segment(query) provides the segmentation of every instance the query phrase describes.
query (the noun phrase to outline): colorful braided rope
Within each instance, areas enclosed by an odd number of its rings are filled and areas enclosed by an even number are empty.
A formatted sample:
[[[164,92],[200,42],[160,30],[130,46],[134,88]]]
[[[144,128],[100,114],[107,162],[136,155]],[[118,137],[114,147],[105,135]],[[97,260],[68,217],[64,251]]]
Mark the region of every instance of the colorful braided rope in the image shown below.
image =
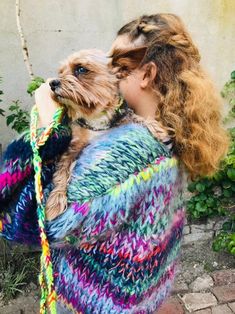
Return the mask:
[[[63,108],[58,108],[53,117],[52,121],[46,129],[42,132],[41,136],[37,140],[37,127],[38,113],[36,105],[32,109],[31,114],[30,137],[30,141],[33,152],[33,163],[35,174],[35,187],[37,206],[37,212],[39,229],[42,249],[42,252],[40,262],[40,267],[39,282],[41,289],[40,314],[46,314],[49,307],[51,314],[56,314],[56,301],[57,297],[54,285],[53,270],[49,245],[45,229],[45,222],[46,218],[45,213],[45,208],[42,203],[43,197],[42,184],[41,180],[42,166],[42,160],[39,153],[39,147],[43,146],[46,142],[51,132],[61,121],[63,113]]]

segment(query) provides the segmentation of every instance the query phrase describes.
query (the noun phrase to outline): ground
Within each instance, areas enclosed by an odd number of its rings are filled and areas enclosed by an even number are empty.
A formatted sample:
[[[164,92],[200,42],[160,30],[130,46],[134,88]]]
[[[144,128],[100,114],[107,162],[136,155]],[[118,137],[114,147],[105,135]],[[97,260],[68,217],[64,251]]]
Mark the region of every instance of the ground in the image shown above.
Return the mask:
[[[204,241],[198,241],[182,246],[181,260],[172,295],[166,302],[158,312],[157,314],[186,314],[190,313],[199,314],[230,314],[235,313],[235,258],[229,254],[213,252],[211,249],[212,239]]]
[[[216,253],[211,250],[212,239],[203,240],[202,236],[200,240],[190,242],[186,240],[182,247],[179,267],[173,291],[171,296],[162,307],[157,314],[186,314],[190,313],[199,314],[230,314],[235,313],[235,259],[231,255],[224,253]],[[0,304],[0,314],[28,314],[39,313],[39,296],[40,294],[36,285],[31,283],[27,288],[23,295],[19,296],[6,305]]]

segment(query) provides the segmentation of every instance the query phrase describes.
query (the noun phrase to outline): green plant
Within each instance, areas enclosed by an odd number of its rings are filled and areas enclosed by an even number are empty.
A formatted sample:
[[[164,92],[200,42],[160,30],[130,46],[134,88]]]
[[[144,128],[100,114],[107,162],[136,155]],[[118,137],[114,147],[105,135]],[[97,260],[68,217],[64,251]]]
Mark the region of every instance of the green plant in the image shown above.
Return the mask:
[[[216,251],[224,250],[229,252],[234,255],[235,255],[235,216],[233,215],[223,224],[222,229],[219,233],[215,238],[212,245],[213,250]]]
[[[210,177],[203,178],[195,182],[189,183],[188,189],[193,195],[187,204],[187,208],[188,212],[191,217],[196,219],[204,217],[209,217],[217,215],[227,215],[230,207],[235,203],[235,128],[232,128],[229,130],[231,138],[231,142],[229,151],[226,157],[222,162],[219,170],[214,176]]]
[[[226,83],[221,93],[222,97],[226,98],[231,108],[227,116],[225,117],[224,121],[226,124],[229,120],[234,119],[235,119],[235,72],[234,70],[231,74],[231,80]]]
[[[194,194],[188,202],[187,207],[188,212],[191,218],[196,219],[207,217],[211,217],[217,215],[224,215],[225,213],[223,206],[222,206],[220,197],[221,195],[221,190],[220,186],[218,191],[215,190],[216,185],[212,180],[208,178],[204,178],[199,181],[189,184],[188,189],[190,192]]]
[[[216,215],[222,215],[227,217],[227,220],[224,224],[220,233],[216,237],[213,244],[213,249],[216,251],[223,249],[228,251],[233,254],[235,254],[235,217],[234,213],[235,205],[235,127],[228,129],[231,139],[229,151],[225,159],[221,162],[220,169],[216,174],[211,177],[203,178],[188,185],[188,189],[193,195],[187,204],[187,209],[190,217],[196,219],[203,217],[210,217]],[[230,120],[234,121],[235,115],[235,70],[231,74],[231,80],[226,83],[222,92],[222,96],[227,99],[231,108],[225,120],[226,123]]]
[[[32,282],[37,285],[38,280],[40,253],[38,252],[30,252],[22,246],[11,246],[6,240],[2,239],[0,241],[0,246],[2,249],[0,253],[0,291],[2,292],[3,298],[6,302],[20,293],[26,288],[28,284]]]
[[[4,272],[2,284],[1,288],[3,296],[4,301],[8,301],[16,296],[17,293],[21,293],[23,292],[22,287],[26,284],[25,280],[26,276],[25,266],[21,271],[22,272],[14,272],[14,270],[10,267],[9,266],[5,272]]]
[[[6,117],[6,122],[8,126],[10,125],[12,129],[13,129],[19,133],[21,133],[26,130],[29,126],[30,115],[29,115],[28,111],[21,109],[19,100],[15,101],[12,101],[14,102],[10,105],[9,110],[13,113]],[[34,91],[43,83],[45,82],[43,78],[39,77],[36,77],[29,83],[27,88],[27,92],[32,96]]]
[[[6,116],[6,120],[7,126],[11,125],[11,128],[19,133],[21,133],[26,130],[29,126],[29,120],[30,116],[28,112],[28,111],[21,109],[19,100],[15,100],[9,107],[9,109],[12,113],[10,115]]]
[[[9,126],[14,130],[19,133],[21,133],[26,130],[29,126],[30,116],[28,111],[21,108],[20,102],[21,101],[17,100],[12,102],[12,103],[8,108],[11,113],[7,115],[6,116],[6,122],[7,126]],[[39,77],[36,77],[29,83],[27,88],[27,92],[32,96],[34,91],[43,83],[45,82],[43,78]],[[4,110],[0,108],[0,115],[5,116],[5,110]],[[2,95],[4,91],[0,90],[0,95]],[[2,102],[1,98],[0,102]],[[1,83],[1,78],[0,81]]]

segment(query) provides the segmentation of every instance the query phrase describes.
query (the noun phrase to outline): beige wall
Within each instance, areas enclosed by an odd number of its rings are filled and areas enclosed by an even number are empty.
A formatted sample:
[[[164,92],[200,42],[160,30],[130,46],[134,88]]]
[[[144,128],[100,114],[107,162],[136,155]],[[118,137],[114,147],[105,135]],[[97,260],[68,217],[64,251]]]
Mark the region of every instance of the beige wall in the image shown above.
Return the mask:
[[[21,20],[28,46],[31,61],[35,75],[47,78],[55,75],[58,62],[72,52],[84,48],[100,48],[106,51],[110,46],[117,30],[126,22],[145,13],[170,12],[181,16],[188,28],[202,55],[202,63],[213,78],[219,90],[229,77],[230,73],[235,67],[234,53],[235,49],[235,0],[229,0],[96,0],[21,0]],[[29,108],[33,103],[33,99],[26,95],[26,87],[29,79],[23,59],[19,37],[16,26],[15,9],[15,0],[0,0],[0,10],[1,14],[0,25],[0,74],[3,78],[4,101],[3,107],[7,107],[11,100],[20,99],[24,104],[25,108]],[[5,126],[5,121],[0,115],[0,141],[4,146],[16,135],[10,129]]]

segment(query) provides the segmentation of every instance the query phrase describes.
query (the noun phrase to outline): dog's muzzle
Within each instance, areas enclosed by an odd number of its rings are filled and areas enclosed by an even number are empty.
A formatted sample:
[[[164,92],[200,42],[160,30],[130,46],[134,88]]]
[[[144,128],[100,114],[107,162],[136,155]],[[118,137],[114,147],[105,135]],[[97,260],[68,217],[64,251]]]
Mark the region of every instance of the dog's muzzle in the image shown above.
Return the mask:
[[[50,80],[49,84],[51,88],[51,90],[54,92],[59,86],[60,88],[61,83],[60,80],[56,79],[51,81]]]

